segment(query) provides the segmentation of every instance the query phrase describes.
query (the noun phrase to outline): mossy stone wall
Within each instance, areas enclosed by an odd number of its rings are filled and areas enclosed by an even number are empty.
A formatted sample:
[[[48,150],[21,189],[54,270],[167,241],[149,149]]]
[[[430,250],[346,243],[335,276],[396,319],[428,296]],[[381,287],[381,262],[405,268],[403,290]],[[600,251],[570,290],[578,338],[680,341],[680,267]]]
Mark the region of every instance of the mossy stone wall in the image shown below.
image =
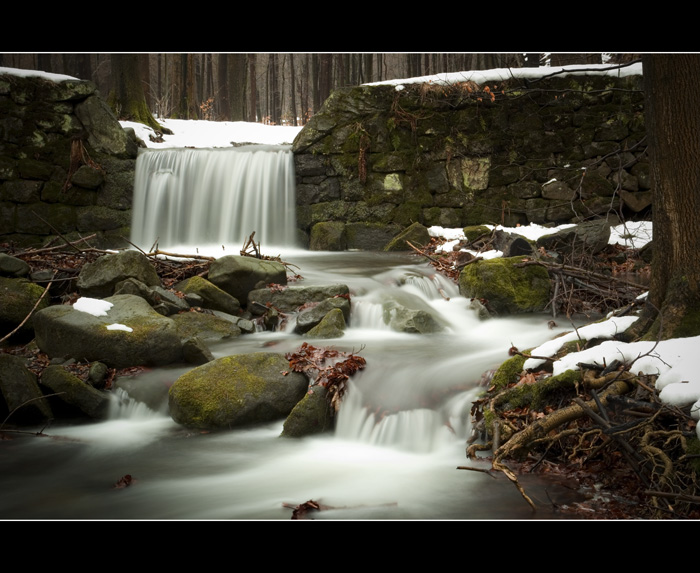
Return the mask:
[[[458,227],[482,224],[562,224],[616,213],[627,217],[648,215],[651,203],[644,125],[642,76],[557,75],[538,81],[518,79],[481,85],[469,82],[447,86],[424,84],[362,86],[336,90],[300,133],[293,144],[297,178],[297,213],[299,229],[313,249],[330,249],[324,226],[340,237],[335,249],[382,249],[395,233],[415,222],[428,226]]]
[[[27,77],[0,73],[0,241],[22,246],[37,246],[60,234],[71,240],[97,234],[91,244],[104,247],[127,246],[121,238],[129,236],[137,143],[125,131],[99,95],[93,82],[59,78],[55,81],[41,77]]]

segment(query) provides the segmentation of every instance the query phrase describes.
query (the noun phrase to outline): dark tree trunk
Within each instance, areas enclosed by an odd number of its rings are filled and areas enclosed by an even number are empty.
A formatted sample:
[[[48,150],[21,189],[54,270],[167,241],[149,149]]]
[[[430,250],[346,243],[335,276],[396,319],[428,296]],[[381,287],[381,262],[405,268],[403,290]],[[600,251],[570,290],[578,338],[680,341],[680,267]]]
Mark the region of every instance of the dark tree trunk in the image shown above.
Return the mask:
[[[257,64],[256,54],[248,54],[249,74],[250,81],[249,96],[250,100],[248,121],[255,122],[260,116],[258,108],[257,91],[256,62]]]
[[[653,260],[649,303],[661,312],[649,336],[667,338],[700,334],[700,227],[697,222],[700,211],[700,171],[698,164],[700,147],[700,54],[659,54],[643,56],[643,66],[645,97],[645,119],[649,150],[653,191]]]
[[[219,116],[222,121],[227,121],[231,119],[230,114],[230,101],[228,75],[228,54],[219,54],[218,59],[218,86],[219,86],[217,102],[217,107],[219,112]]]
[[[294,54],[290,54],[290,73],[291,95],[291,102],[290,102],[292,113],[292,125],[297,126],[298,124],[298,118],[296,96],[297,86],[294,56]]]
[[[332,55],[328,54],[321,54],[319,60],[319,102],[320,106],[327,99],[330,94],[332,85]],[[318,110],[320,108],[317,107],[314,109]]]
[[[230,100],[231,106],[230,117],[232,121],[246,121],[248,117],[246,111],[247,63],[245,54],[229,54],[228,59],[229,68],[228,75]]]
[[[139,122],[160,131],[164,130],[153,117],[147,105],[141,78],[139,54],[112,54],[111,59],[114,88],[108,102],[119,119],[128,120]]]

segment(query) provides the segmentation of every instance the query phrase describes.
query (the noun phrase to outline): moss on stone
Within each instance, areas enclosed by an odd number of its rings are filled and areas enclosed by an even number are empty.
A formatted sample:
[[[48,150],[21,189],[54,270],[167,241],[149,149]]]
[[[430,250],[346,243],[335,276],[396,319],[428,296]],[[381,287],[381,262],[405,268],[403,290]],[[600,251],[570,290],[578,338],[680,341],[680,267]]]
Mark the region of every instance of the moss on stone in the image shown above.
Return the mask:
[[[497,313],[513,313],[538,312],[544,310],[549,301],[550,281],[547,270],[543,267],[536,265],[530,265],[522,267],[515,266],[522,262],[522,257],[510,257],[493,259],[479,262],[466,266],[459,275],[459,289],[461,294],[468,298],[486,299],[490,308]]]
[[[463,228],[463,232],[467,240],[471,242],[482,236],[491,232],[490,228],[484,225],[472,225]]]
[[[496,389],[505,389],[508,385],[517,381],[517,377],[523,370],[523,368],[526,358],[519,355],[515,355],[501,364],[501,366],[496,370],[491,383]]]
[[[224,428],[268,421],[286,416],[305,393],[307,382],[303,375],[293,372],[283,373],[289,370],[289,362],[279,353],[256,353],[223,357],[198,367],[184,374],[174,383],[169,392],[169,400],[171,415],[175,421],[187,426],[203,428]]]
[[[581,375],[580,371],[568,370],[556,376],[549,376],[541,379],[534,383],[517,385],[512,387],[498,397],[494,407],[497,411],[505,411],[517,408],[529,408],[536,411],[543,411],[547,406],[558,404],[560,396],[567,396],[577,383],[581,381]]]

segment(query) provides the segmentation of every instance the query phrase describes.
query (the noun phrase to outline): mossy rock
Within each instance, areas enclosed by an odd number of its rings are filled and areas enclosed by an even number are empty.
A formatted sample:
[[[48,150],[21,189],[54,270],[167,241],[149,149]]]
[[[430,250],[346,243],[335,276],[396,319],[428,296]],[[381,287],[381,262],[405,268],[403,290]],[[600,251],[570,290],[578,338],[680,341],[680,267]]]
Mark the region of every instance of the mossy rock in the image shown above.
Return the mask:
[[[340,308],[335,308],[327,313],[321,321],[306,333],[307,338],[318,338],[325,339],[342,337],[346,328],[346,323],[343,312]]]
[[[463,232],[467,240],[471,242],[482,236],[491,232],[490,228],[484,225],[476,225],[472,226],[468,226],[463,228]]]
[[[92,263],[86,263],[81,270],[77,280],[77,285],[82,296],[97,298],[103,298],[113,295],[116,284],[133,277],[148,286],[160,286],[161,282],[157,273],[147,256],[137,251],[127,250],[119,253],[103,255]]]
[[[497,314],[514,314],[544,311],[550,299],[550,279],[546,269],[538,265],[515,266],[522,262],[522,256],[481,261],[466,266],[459,275],[459,293],[468,298],[486,299],[489,310]]]
[[[313,251],[345,251],[347,248],[347,239],[345,229],[345,223],[334,221],[316,223],[311,229],[309,249]]]
[[[44,288],[23,278],[10,278],[0,277],[0,338],[16,328],[32,311],[44,292]],[[17,340],[31,338],[33,331],[33,318],[38,311],[49,306],[48,297],[44,297],[30,318],[14,336]]]
[[[35,374],[30,371],[25,365],[24,359],[14,355],[0,353],[0,414],[3,420],[11,424],[30,424],[53,418],[53,414],[48,400],[44,399]]]
[[[54,305],[40,311],[34,316],[34,323],[37,346],[52,358],[57,357],[91,361],[99,360],[111,367],[122,368],[145,365],[160,366],[182,361],[181,341],[174,321],[158,313],[141,297],[129,294],[111,296],[104,301],[113,304],[104,317],[74,309],[72,305]],[[130,330],[108,328],[114,324],[127,326]]]
[[[327,391],[325,387],[318,385],[311,387],[304,397],[299,401],[285,421],[281,437],[288,437],[297,438],[333,430],[335,419],[327,397]]]
[[[409,242],[417,247],[422,247],[430,242],[430,235],[427,228],[422,224],[415,222],[390,241],[383,250],[387,252],[396,251],[410,251],[411,247],[407,244]]]
[[[97,419],[105,418],[107,414],[110,400],[107,394],[96,389],[59,365],[53,365],[47,367],[42,373],[40,383],[58,396],[52,398],[53,409],[57,413],[65,412],[65,415],[79,415]]]
[[[208,309],[221,311],[230,314],[235,315],[240,312],[240,301],[228,293],[224,291],[203,277],[194,276],[174,284],[174,289],[186,294],[195,294],[200,296],[203,301],[202,306]]]
[[[308,380],[304,375],[290,370],[289,362],[282,354],[261,352],[223,357],[193,369],[178,378],[169,391],[169,402],[170,414],[174,421],[185,426],[204,429],[225,429],[266,423],[285,418],[305,395],[308,387]]]
[[[170,317],[175,323],[178,334],[183,341],[196,337],[204,342],[213,341],[219,341],[223,339],[239,337],[241,334],[241,329],[234,323],[226,319],[212,314],[196,312],[186,312],[177,314]]]

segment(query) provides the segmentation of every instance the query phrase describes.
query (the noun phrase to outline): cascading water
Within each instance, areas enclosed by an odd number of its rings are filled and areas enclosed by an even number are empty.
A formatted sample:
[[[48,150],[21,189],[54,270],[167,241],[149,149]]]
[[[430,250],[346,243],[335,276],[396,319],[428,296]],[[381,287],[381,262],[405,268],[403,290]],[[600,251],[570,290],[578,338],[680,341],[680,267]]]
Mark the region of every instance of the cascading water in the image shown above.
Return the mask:
[[[255,241],[264,246],[292,246],[295,241],[295,179],[293,157],[290,146],[271,146],[252,145],[240,147],[215,149],[174,149],[158,151],[147,150],[140,153],[136,163],[131,241],[145,249],[157,242],[162,248],[176,245],[225,244],[240,245],[255,231]]]
[[[465,441],[469,428],[469,413],[482,373],[506,359],[509,347],[530,348],[566,329],[547,329],[548,317],[541,316],[480,320],[455,286],[414,255],[382,253],[313,253],[296,250],[284,259],[298,266],[306,284],[344,283],[350,287],[352,308],[348,328],[342,338],[308,342],[362,355],[368,366],[352,377],[332,434],[296,439],[281,439],[282,421],[253,428],[210,433],[192,432],[176,424],[164,412],[147,412],[123,402],[110,420],[92,424],[54,426],[45,431],[55,439],[23,438],[22,443],[0,442],[3,461],[10,470],[0,472],[0,519],[290,519],[291,511],[284,504],[298,505],[312,499],[332,508],[313,514],[313,519],[425,519],[532,518],[531,510],[510,482],[476,472],[457,471],[459,465],[479,466],[479,462],[465,460]],[[139,245],[185,245],[224,244],[234,253],[253,230],[263,246],[293,244],[293,172],[289,150],[174,150],[142,153],[138,160],[132,243]],[[247,334],[211,347],[214,357],[260,351],[284,353],[296,350],[306,338],[288,331]],[[442,329],[429,334],[397,332],[386,323],[391,314],[382,303],[390,299],[418,305],[432,314]],[[143,372],[130,381],[150,396],[162,396],[166,405],[168,386],[191,367],[182,365]],[[546,509],[556,490],[536,484],[527,493],[537,501],[538,491]],[[133,476],[133,486],[116,491],[112,487],[125,475]],[[546,510],[533,517],[552,517]]]

